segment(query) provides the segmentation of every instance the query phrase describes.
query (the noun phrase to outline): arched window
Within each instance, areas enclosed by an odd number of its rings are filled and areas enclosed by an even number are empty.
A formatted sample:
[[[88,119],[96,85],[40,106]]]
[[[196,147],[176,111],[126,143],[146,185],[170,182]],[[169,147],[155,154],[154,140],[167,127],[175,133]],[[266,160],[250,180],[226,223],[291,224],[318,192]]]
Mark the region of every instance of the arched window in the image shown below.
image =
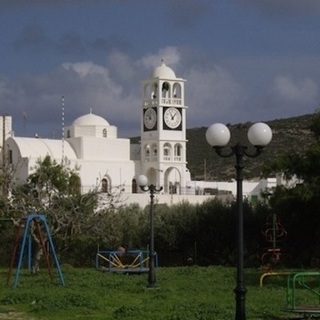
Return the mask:
[[[179,83],[175,83],[173,86],[173,97],[176,98],[181,99],[181,85]]]
[[[102,135],[105,139],[107,136],[107,130],[105,127],[102,132]]]
[[[171,159],[171,145],[169,143],[165,143],[163,149],[163,160],[166,161],[170,161]]]
[[[166,98],[170,96],[169,93],[170,86],[168,82],[164,82],[162,85],[162,97],[165,98]]]
[[[151,157],[151,161],[156,161],[158,153],[157,144],[153,143],[155,144],[152,144],[151,153],[152,151]]]
[[[67,138],[70,138],[71,134],[70,136],[70,130],[67,130]]]
[[[137,184],[136,179],[133,179],[132,182],[132,193],[137,193]]]
[[[182,161],[182,146],[180,144],[176,144],[174,148],[174,160],[177,161]]]
[[[158,84],[156,83],[154,83],[152,89],[152,97],[150,98],[155,99],[157,98],[158,90]]]
[[[107,179],[105,178],[103,178],[101,182],[101,192],[106,193],[108,193],[109,189],[109,183]]]
[[[9,157],[8,155],[9,160],[9,164],[12,165],[13,163],[13,152],[10,148],[9,153]]]
[[[150,146],[148,145],[146,145],[144,150],[145,152],[145,156],[146,158],[150,158]]]

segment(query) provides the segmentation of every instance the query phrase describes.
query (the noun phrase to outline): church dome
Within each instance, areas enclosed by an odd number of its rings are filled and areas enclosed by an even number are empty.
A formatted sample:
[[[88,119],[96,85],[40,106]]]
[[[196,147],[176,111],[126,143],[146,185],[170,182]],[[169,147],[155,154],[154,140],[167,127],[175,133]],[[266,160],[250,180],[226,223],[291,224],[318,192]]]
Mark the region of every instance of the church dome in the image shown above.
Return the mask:
[[[152,76],[154,78],[174,79],[176,78],[176,76],[173,70],[169,67],[165,65],[163,60],[162,59],[162,64],[154,69]]]
[[[73,121],[72,126],[109,126],[109,122],[102,117],[94,114],[90,113],[79,117]]]

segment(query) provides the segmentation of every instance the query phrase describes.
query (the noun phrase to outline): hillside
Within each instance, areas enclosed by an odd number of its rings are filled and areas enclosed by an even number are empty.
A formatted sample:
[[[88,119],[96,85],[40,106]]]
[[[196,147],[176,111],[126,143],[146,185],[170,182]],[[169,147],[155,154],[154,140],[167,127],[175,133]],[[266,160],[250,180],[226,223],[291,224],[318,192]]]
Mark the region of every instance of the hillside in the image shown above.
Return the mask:
[[[273,132],[273,138],[271,142],[260,156],[254,159],[247,158],[244,163],[245,167],[244,171],[245,179],[249,179],[260,176],[263,165],[268,162],[272,162],[280,154],[289,152],[294,149],[298,149],[302,151],[312,143],[313,137],[308,128],[311,122],[313,114],[285,119],[279,119],[266,122],[271,128]],[[208,144],[205,139],[206,127],[200,128],[187,129],[187,155],[188,167],[191,171],[192,179],[197,180],[229,180],[235,178],[235,171],[234,166],[236,158],[232,157],[227,159],[219,157]],[[238,141],[248,143],[246,137],[248,129],[252,123],[247,123],[237,124],[228,126],[231,132],[231,140],[230,145],[234,144]],[[136,143],[141,139],[138,136],[130,140]]]

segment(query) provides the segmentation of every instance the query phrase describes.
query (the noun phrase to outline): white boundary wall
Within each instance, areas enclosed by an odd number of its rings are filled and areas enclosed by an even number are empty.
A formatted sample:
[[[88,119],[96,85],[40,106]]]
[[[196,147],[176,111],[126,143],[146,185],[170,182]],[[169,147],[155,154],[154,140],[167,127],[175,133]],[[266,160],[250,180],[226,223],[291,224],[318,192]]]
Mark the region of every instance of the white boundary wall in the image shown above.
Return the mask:
[[[154,199],[154,204],[165,204],[169,205],[176,204],[183,202],[188,202],[191,204],[195,204],[204,202],[205,200],[212,199],[216,196],[209,195],[205,196],[201,196],[196,195],[192,196],[188,195],[173,195],[155,194]],[[149,204],[150,204],[150,192],[145,193],[131,194],[123,194],[122,199],[126,205],[135,203],[139,204],[139,206],[143,208]]]

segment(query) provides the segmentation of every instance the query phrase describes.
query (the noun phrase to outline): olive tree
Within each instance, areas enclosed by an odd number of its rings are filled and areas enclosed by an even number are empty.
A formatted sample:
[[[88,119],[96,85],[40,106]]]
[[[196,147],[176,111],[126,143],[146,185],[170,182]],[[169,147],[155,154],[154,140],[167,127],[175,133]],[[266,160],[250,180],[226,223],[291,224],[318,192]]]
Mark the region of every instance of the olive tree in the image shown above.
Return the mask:
[[[116,188],[111,192],[102,194],[99,190],[99,186],[85,194],[81,194],[81,185],[80,178],[78,174],[78,168],[71,168],[67,165],[58,163],[47,156],[43,160],[39,160],[34,171],[23,185],[16,185],[11,189],[10,205],[15,213],[12,217],[16,224],[21,217],[31,213],[40,214],[45,214],[53,237],[58,246],[59,253],[67,252],[70,256],[70,248],[75,247],[74,242],[78,247],[87,246],[90,242],[95,243],[107,232],[107,215],[121,207],[123,203],[121,199],[122,193],[122,185]],[[35,257],[41,248],[36,234],[30,230],[35,245],[36,250]]]

